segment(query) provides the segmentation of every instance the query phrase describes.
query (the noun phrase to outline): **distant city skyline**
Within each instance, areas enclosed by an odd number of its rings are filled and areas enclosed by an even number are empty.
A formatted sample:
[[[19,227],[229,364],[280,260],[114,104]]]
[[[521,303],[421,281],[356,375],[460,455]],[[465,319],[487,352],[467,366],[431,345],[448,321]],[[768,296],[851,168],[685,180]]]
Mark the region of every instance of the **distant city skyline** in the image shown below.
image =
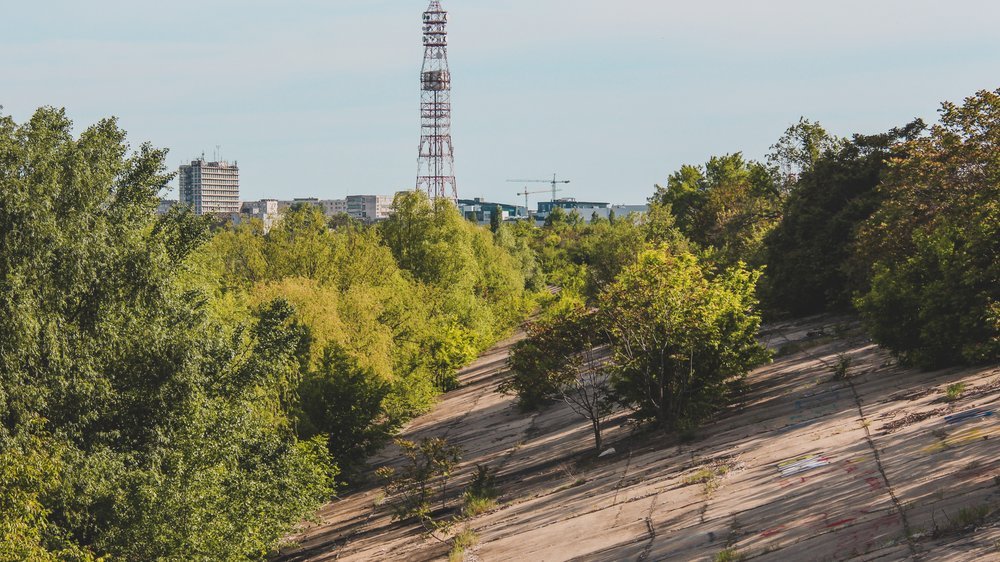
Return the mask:
[[[453,81],[453,133],[459,197],[523,203],[509,178],[545,178],[555,174],[572,181],[559,196],[616,203],[640,203],[682,163],[700,164],[713,155],[739,151],[760,160],[785,128],[805,115],[838,135],[879,132],[919,117],[933,123],[940,101],[958,101],[976,91],[1000,87],[1000,5],[985,1],[846,1],[820,4],[797,1],[684,3],[624,0],[613,4],[591,0],[441,0],[449,15],[449,56]],[[42,3],[8,3],[0,48],[4,69],[0,100],[1,111],[23,123],[39,105],[64,106],[78,130],[115,114],[134,148],[146,141],[171,150],[166,164],[171,171],[202,155],[240,162],[240,199],[342,198],[348,194],[387,194],[413,188],[419,132],[419,75],[422,58],[421,15],[428,1],[370,0],[349,3],[309,0],[281,4],[260,0],[177,1],[166,5],[104,0],[86,3],[58,0]],[[176,178],[167,196],[177,199]],[[531,206],[547,195],[533,195]]]

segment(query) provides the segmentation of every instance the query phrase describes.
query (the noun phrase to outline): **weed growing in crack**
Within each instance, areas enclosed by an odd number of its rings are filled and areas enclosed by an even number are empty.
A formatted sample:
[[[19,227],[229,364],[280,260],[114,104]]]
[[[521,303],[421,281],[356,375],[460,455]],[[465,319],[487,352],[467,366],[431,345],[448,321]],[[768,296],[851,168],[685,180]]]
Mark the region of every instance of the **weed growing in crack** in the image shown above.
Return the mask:
[[[746,554],[740,552],[734,547],[729,547],[717,553],[714,559],[715,562],[738,562],[746,559]]]
[[[954,383],[947,386],[945,393],[946,394],[945,399],[950,402],[958,400],[966,390],[966,386],[965,383],[958,382],[960,383]]]
[[[455,535],[452,540],[452,546],[448,558],[449,562],[461,562],[465,557],[465,551],[478,543],[479,538],[476,532],[467,527]]]
[[[852,362],[851,357],[844,353],[842,353],[837,356],[837,363],[834,368],[834,379],[839,380],[847,380],[848,374]]]

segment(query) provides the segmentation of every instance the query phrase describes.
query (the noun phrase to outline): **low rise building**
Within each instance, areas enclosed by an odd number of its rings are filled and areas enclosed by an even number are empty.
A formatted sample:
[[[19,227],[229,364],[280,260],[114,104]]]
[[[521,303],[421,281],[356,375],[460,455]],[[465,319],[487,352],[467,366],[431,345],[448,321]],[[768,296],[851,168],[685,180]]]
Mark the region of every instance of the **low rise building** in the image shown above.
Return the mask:
[[[279,216],[279,201],[272,199],[263,199],[258,201],[249,201],[241,203],[240,216],[240,221],[247,220],[258,219],[262,221],[265,233],[269,231]]]
[[[502,220],[513,220],[526,218],[528,215],[526,207],[501,203],[483,201],[480,197],[472,199],[458,199],[457,204],[458,208],[462,215],[468,219],[473,220],[481,224],[487,224],[491,222],[493,214],[499,206]]]
[[[347,195],[346,202],[347,214],[353,218],[360,221],[370,223],[377,222],[388,218],[392,208],[393,197],[384,195]]]
[[[156,214],[161,215],[167,214],[172,208],[178,204],[178,201],[176,200],[161,199],[156,210]]]

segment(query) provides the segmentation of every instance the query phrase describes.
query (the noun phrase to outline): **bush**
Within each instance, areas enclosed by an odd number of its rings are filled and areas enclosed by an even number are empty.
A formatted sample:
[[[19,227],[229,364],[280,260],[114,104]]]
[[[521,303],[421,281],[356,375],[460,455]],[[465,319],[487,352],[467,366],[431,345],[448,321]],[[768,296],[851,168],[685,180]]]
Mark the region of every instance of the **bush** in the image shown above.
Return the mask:
[[[403,520],[415,518],[430,532],[449,526],[451,521],[435,518],[433,514],[433,504],[440,502],[442,509],[446,502],[447,484],[460,458],[461,448],[449,444],[444,438],[425,438],[418,442],[401,439],[395,440],[403,455],[406,463],[398,471],[390,467],[382,467],[377,470],[377,474],[383,481],[383,485],[386,495],[393,498],[387,503],[392,510],[394,519]]]
[[[600,313],[610,334],[614,360],[617,367],[613,382],[620,401],[636,409],[640,417],[654,418],[664,427],[683,428],[695,424],[725,405],[736,383],[752,368],[767,360],[769,354],[755,339],[760,322],[753,293],[759,273],[738,266],[716,276],[688,252],[673,253],[664,247],[645,252],[636,264],[627,268],[601,296]]]

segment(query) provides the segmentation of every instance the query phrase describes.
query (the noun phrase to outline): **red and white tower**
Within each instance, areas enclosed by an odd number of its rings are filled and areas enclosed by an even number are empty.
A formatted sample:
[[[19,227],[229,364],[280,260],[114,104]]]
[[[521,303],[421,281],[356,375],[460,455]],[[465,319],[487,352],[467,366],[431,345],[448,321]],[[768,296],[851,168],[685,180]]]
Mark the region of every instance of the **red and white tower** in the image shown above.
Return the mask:
[[[454,158],[451,134],[451,81],[447,57],[447,13],[442,8],[439,0],[432,0],[423,15],[423,41],[425,52],[421,75],[421,132],[416,190],[426,190],[431,199],[449,197],[456,201],[458,197],[454,171]]]

